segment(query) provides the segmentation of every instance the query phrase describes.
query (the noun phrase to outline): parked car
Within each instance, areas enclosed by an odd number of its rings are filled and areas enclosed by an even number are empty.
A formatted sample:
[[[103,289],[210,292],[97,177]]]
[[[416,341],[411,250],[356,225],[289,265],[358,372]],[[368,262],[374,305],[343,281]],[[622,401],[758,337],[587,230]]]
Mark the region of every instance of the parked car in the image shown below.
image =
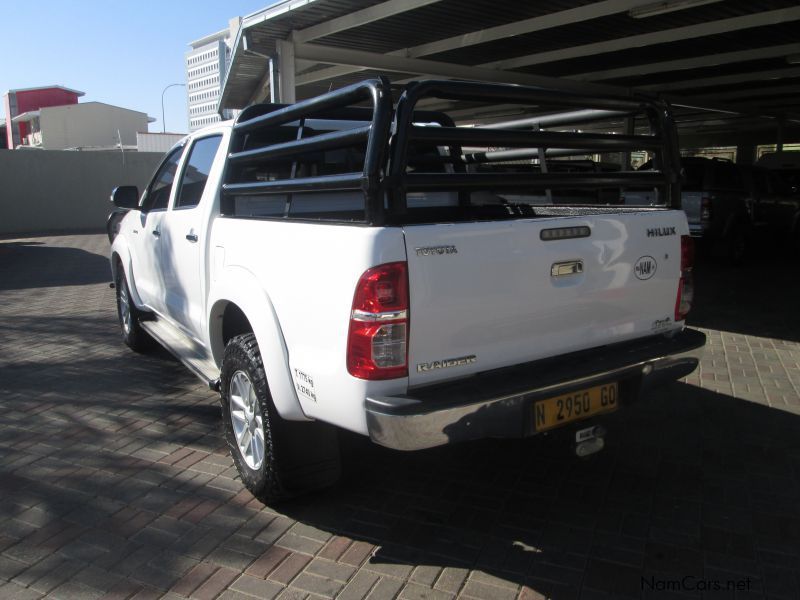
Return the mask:
[[[788,241],[793,245],[800,249],[800,152],[782,152],[766,154],[753,166],[749,167],[743,172],[750,191],[754,223],[757,228],[765,230],[770,236],[782,241]]]
[[[519,437],[567,430],[580,457],[603,448],[602,416],[634,401],[651,387],[682,377],[695,370],[705,335],[684,325],[692,300],[692,243],[685,214],[668,206],[631,207],[606,205],[544,206],[526,202],[526,190],[658,186],[664,199],[674,198],[675,161],[667,161],[662,173],[581,171],[554,173],[467,171],[461,147],[593,147],[615,151],[643,144],[677,160],[669,108],[658,100],[572,96],[536,88],[440,81],[415,82],[393,103],[390,83],[382,77],[291,105],[254,105],[230,121],[195,132],[169,152],[140,199],[136,189],[120,187],[113,194],[114,205],[127,210],[110,250],[122,338],[135,351],[154,338],[220,394],[226,439],[243,483],[258,497],[270,501],[335,482],[339,474],[336,427],[367,435],[376,443],[398,450],[414,450],[485,437]],[[655,134],[632,136],[456,127],[446,115],[417,110],[417,102],[431,97],[525,103],[645,113]]]
[[[695,157],[682,157],[681,205],[687,217],[691,234],[703,251],[724,256],[734,264],[740,264],[745,259],[752,229],[752,222],[748,202],[748,194],[737,165],[726,159]],[[627,191],[626,200],[641,201],[652,196],[652,191]],[[652,170],[655,163],[651,160],[643,164],[639,170]]]

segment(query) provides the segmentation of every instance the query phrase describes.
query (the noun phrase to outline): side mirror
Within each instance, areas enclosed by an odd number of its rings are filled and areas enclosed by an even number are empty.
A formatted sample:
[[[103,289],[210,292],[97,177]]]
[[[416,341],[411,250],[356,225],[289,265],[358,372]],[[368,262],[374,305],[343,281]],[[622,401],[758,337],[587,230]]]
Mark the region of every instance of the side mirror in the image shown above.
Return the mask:
[[[128,210],[138,208],[139,200],[139,194],[137,186],[120,186],[115,188],[112,192],[110,200],[117,208]]]

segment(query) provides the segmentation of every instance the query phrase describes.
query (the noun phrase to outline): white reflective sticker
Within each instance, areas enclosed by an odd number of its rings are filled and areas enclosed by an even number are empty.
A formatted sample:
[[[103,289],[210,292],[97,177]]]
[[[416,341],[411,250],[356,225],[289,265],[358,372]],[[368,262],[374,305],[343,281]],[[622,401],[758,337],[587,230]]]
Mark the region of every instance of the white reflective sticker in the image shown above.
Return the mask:
[[[299,394],[316,403],[317,400],[313,377],[307,373],[295,368],[293,370],[296,389]]]

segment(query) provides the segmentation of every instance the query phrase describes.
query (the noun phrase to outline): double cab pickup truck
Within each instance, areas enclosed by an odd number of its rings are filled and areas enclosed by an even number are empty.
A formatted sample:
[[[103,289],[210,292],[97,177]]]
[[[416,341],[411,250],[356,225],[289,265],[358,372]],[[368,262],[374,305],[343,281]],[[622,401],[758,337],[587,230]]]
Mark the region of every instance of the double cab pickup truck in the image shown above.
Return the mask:
[[[425,80],[399,87],[380,77],[290,105],[258,104],[243,110],[237,119],[195,132],[168,152],[145,191],[119,186],[111,196],[117,208],[110,257],[124,343],[139,352],[156,340],[219,393],[227,443],[244,484],[260,499],[271,501],[332,484],[340,474],[337,428],[364,434],[385,447],[408,451],[488,437],[521,437],[561,431],[572,438],[578,456],[602,449],[605,416],[635,401],[653,386],[683,377],[696,368],[705,336],[684,324],[692,302],[692,244],[684,212],[680,210],[679,158],[669,106],[648,97],[594,97],[521,86]],[[650,171],[551,168],[552,160],[646,150],[656,166]],[[464,106],[519,107],[532,117],[504,122],[455,122],[444,109]],[[659,205],[631,206],[622,201],[627,187],[652,189]],[[628,117],[649,125],[649,134],[624,135],[612,130]]]

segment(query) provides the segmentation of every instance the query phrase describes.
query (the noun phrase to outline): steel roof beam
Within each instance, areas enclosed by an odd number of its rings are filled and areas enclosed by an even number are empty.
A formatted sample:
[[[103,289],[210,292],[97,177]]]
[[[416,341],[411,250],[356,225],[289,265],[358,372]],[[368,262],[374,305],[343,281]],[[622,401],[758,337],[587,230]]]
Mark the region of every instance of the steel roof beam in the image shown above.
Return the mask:
[[[325,63],[347,65],[392,72],[411,73],[430,76],[491,82],[512,83],[531,86],[542,86],[575,92],[622,95],[629,93],[626,89],[594,83],[570,81],[563,79],[523,73],[510,72],[429,60],[407,58],[363,51],[310,44],[295,44],[295,57]],[[297,76],[296,84],[300,85],[301,76]]]
[[[632,8],[650,3],[653,0],[606,0],[575,8],[556,12],[489,28],[475,31],[412,47],[392,51],[387,55],[417,58],[516,36],[607,16],[628,11]],[[306,75],[298,75],[297,85],[309,84],[363,70],[349,66],[337,66]],[[295,32],[295,39],[300,42],[310,41],[303,33],[320,26],[316,26]]]
[[[800,85],[788,85],[784,86],[779,86],[763,87],[741,90],[725,91],[707,95],[696,96],[690,95],[692,91],[684,92],[684,95],[690,94],[686,99],[690,98],[692,102],[700,102],[705,99],[712,101],[720,99],[730,102],[737,102],[737,98],[749,98],[768,97],[800,93]],[[702,93],[707,94],[707,92]]]
[[[667,43],[686,40],[758,27],[773,25],[800,20],[800,7],[791,7],[697,24],[582,45],[556,50],[485,63],[478,65],[485,68],[506,69],[516,69],[541,64]]]
[[[794,43],[746,50],[715,54],[684,59],[680,59],[592,72],[566,76],[566,79],[585,81],[599,81],[667,72],[714,66],[739,62],[786,56],[791,54],[800,53],[800,43]]]
[[[292,37],[296,42],[303,43],[361,26],[435,3],[442,0],[388,0],[388,1],[362,9],[301,30],[295,30]]]
[[[790,68],[779,69],[764,71],[758,71],[713,77],[709,77],[672,82],[664,84],[656,84],[638,87],[637,89],[651,91],[665,91],[680,90],[688,88],[695,89],[701,87],[708,87],[730,85],[747,82],[758,81],[771,80],[794,77],[800,77],[800,67],[792,67]]]

